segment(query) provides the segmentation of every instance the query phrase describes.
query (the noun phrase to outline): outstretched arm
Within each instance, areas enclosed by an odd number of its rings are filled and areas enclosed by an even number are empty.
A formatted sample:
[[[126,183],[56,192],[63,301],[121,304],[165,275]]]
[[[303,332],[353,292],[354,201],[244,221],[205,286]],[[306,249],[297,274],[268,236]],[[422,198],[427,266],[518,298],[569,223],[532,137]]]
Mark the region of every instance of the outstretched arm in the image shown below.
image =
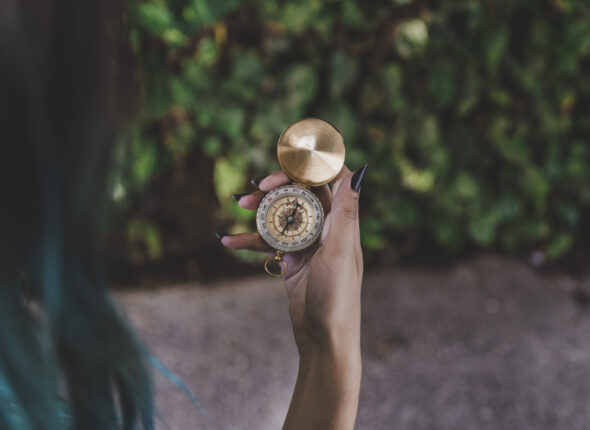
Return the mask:
[[[358,217],[358,201],[360,185],[366,166],[353,174],[345,167],[334,182],[331,190],[327,185],[316,190],[327,214],[323,231],[318,244],[314,249],[287,255],[289,270],[285,276],[285,286],[289,301],[289,311],[300,356],[299,371],[292,399],[283,430],[344,430],[353,429],[357,411],[362,369],[360,346],[360,321],[361,315],[360,298],[363,266]],[[223,244],[233,249],[270,250],[257,235],[244,234],[222,237]],[[283,172],[276,172],[263,180],[258,186],[264,192],[289,182]],[[239,205],[245,208],[255,209],[264,194],[259,192],[239,198]]]

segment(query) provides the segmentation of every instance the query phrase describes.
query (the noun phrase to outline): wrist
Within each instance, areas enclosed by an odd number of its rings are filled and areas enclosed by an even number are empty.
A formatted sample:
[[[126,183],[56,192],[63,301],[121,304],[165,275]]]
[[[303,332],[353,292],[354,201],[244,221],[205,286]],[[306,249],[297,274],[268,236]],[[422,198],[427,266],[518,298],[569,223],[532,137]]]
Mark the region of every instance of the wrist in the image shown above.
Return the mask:
[[[341,342],[317,343],[310,343],[299,348],[300,360],[300,368],[303,369],[307,368],[329,366],[334,369],[344,371],[352,376],[357,374],[360,376],[362,369],[362,362],[360,346],[360,339],[354,340],[349,338]]]
[[[353,429],[357,411],[362,375],[360,348],[331,348],[311,346],[300,348],[300,359],[298,376],[290,408],[283,429],[300,429],[345,430]]]

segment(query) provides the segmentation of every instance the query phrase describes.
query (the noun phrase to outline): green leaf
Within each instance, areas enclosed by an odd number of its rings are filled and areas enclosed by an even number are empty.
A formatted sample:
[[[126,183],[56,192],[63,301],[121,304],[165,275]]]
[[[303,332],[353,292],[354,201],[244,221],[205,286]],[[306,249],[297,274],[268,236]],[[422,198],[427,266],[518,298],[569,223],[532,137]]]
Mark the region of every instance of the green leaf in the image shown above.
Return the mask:
[[[433,188],[435,176],[433,171],[426,169],[416,169],[408,159],[400,159],[399,164],[401,171],[403,184],[408,188],[420,193],[425,193]]]
[[[161,35],[173,25],[173,17],[165,3],[148,2],[150,3],[139,3],[136,9],[136,18],[139,25],[143,28],[155,35]]]
[[[285,81],[286,85],[287,95],[284,104],[288,117],[292,121],[298,120],[303,114],[307,105],[315,96],[317,89],[317,77],[314,69],[308,65],[300,64],[292,67],[287,76]]]
[[[435,63],[431,66],[428,77],[428,88],[432,94],[441,106],[447,106],[451,101],[455,95],[456,88],[455,83],[455,71],[453,66],[447,62],[441,62],[439,63]]]
[[[333,98],[341,98],[345,92],[354,81],[356,74],[357,64],[352,58],[339,50],[332,55],[331,62],[331,70],[330,91]]]
[[[395,45],[399,54],[403,57],[409,57],[412,55],[423,51],[427,44],[429,38],[427,24],[421,19],[410,19],[412,20],[405,21],[400,24],[398,30],[395,40]]]
[[[214,167],[214,178],[215,190],[219,200],[222,202],[231,200],[231,195],[240,192],[245,182],[246,177],[245,172],[245,161],[239,157],[232,157],[231,159],[221,158],[216,161]]]
[[[162,256],[162,246],[160,233],[156,225],[151,222],[144,219],[135,218],[131,220],[127,226],[127,240],[131,246],[137,249],[137,252],[142,253],[144,249],[149,259],[156,260]]]
[[[545,177],[542,175],[541,171],[531,166],[526,169],[521,177],[521,186],[524,194],[530,197],[535,206],[536,210],[540,212],[544,211],[546,204],[548,194],[550,189],[549,184]]]
[[[552,239],[547,248],[547,257],[551,260],[555,260],[561,257],[568,251],[571,249],[573,242],[573,238],[571,234],[565,233],[559,233]]]
[[[157,166],[157,154],[155,142],[151,140],[138,138],[138,139],[134,141],[131,148],[132,158],[132,172],[135,183],[141,186],[147,182],[151,177]]]
[[[486,61],[488,69],[493,73],[495,73],[504,54],[509,38],[509,33],[507,27],[504,26],[496,27],[487,34],[486,53]]]
[[[197,55],[197,61],[205,66],[210,66],[216,63],[218,59],[218,52],[216,44],[214,40],[210,38],[204,38],[199,44]]]
[[[203,149],[204,153],[211,157],[217,156],[221,153],[222,147],[222,143],[218,136],[208,136],[203,142]]]
[[[488,211],[483,213],[479,216],[471,220],[468,226],[469,235],[475,243],[484,246],[490,245],[494,241],[498,219],[496,215],[493,211]]]
[[[241,107],[237,106],[223,108],[215,119],[216,127],[219,132],[222,133],[232,140],[238,141],[243,133],[243,127],[245,119],[245,112]]]

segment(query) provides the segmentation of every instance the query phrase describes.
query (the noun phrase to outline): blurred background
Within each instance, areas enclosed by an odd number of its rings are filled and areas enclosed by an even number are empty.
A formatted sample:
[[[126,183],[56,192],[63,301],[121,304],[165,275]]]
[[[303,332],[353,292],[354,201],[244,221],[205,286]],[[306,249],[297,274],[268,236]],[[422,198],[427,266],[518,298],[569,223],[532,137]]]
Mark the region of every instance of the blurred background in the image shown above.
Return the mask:
[[[590,227],[590,3],[572,0],[452,1],[420,0],[354,1],[149,0],[133,3],[131,41],[140,65],[143,87],[140,113],[122,140],[111,193],[116,212],[105,229],[105,252],[112,284],[151,287],[122,293],[121,299],[153,350],[187,382],[214,418],[209,421],[163,381],[159,383],[170,428],[190,428],[197,419],[201,428],[279,429],[294,381],[296,363],[283,296],[275,282],[251,276],[261,273],[262,256],[246,252],[229,252],[220,246],[213,232],[254,231],[253,213],[239,209],[230,194],[255,190],[249,180],[279,169],[275,149],[279,134],[292,122],[308,116],[330,120],[343,134],[347,150],[346,163],[352,170],[369,163],[361,200],[361,231],[366,264],[364,337],[365,373],[358,429],[458,429],[587,428],[590,424],[590,348],[585,341],[590,326],[588,262]]]
[[[429,262],[486,249],[529,258],[536,266],[549,263],[580,264],[579,253],[584,251],[590,217],[590,120],[587,115],[590,102],[590,6],[585,2],[517,0],[501,4],[489,1],[269,1],[152,0],[134,3],[131,40],[140,61],[143,84],[142,109],[120,150],[121,171],[114,181],[112,195],[119,213],[110,225],[108,246],[113,276],[145,275],[203,280],[249,269],[242,262],[260,258],[246,253],[224,253],[216,244],[213,231],[234,232],[253,230],[253,213],[239,209],[230,194],[255,190],[248,180],[278,169],[275,147],[280,132],[293,121],[310,116],[329,120],[341,130],[347,147],[346,163],[353,170],[368,162],[370,168],[362,199],[362,239],[369,267],[384,267],[401,260]]]

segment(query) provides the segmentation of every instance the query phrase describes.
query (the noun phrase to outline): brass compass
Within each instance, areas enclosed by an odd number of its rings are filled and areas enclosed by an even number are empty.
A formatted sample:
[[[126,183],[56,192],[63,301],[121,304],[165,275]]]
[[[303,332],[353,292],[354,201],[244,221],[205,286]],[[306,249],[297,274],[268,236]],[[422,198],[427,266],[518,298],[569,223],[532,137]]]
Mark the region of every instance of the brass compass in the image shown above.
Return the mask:
[[[265,269],[268,274],[277,277],[283,276],[287,270],[287,264],[283,258],[285,253],[303,250],[314,244],[320,236],[324,222],[324,212],[320,201],[309,187],[323,185],[334,179],[343,167],[345,155],[345,150],[342,136],[334,126],[320,119],[308,118],[293,123],[285,129],[279,138],[277,148],[277,156],[282,169],[294,183],[277,188],[265,195],[258,208],[256,218],[257,229],[263,240],[276,250],[276,254],[265,261]]]

